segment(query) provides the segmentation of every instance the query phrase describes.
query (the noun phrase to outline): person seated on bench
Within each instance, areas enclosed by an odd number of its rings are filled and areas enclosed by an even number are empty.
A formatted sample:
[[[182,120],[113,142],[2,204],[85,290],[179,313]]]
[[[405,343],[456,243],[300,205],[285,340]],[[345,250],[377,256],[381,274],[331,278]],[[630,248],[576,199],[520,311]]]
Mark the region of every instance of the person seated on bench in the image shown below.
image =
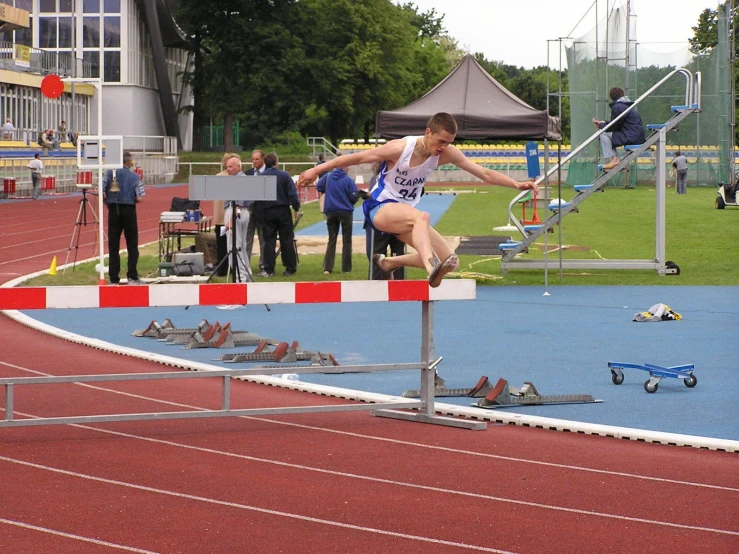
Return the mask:
[[[609,170],[615,167],[620,161],[616,151],[616,147],[628,145],[642,144],[646,139],[643,123],[636,109],[632,109],[629,113],[618,121],[605,132],[600,135],[601,150],[604,158],[611,158],[610,162],[603,166],[603,170]],[[612,87],[609,92],[609,96],[612,101],[611,106],[611,120],[604,121],[593,118],[592,122],[598,129],[602,129],[621,114],[633,104],[625,94],[623,89],[619,87]]]
[[[39,140],[39,144],[46,149],[51,149],[58,150],[58,141],[54,137],[52,129],[48,129],[40,134]]]

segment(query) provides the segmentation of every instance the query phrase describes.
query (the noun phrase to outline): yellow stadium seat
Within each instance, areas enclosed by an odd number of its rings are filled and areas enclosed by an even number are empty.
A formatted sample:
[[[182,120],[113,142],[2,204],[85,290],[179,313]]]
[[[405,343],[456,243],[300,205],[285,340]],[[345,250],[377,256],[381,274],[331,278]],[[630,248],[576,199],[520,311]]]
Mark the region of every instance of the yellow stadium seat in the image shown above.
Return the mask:
[[[0,140],[0,147],[7,148],[26,148],[27,146],[23,141],[15,140]]]

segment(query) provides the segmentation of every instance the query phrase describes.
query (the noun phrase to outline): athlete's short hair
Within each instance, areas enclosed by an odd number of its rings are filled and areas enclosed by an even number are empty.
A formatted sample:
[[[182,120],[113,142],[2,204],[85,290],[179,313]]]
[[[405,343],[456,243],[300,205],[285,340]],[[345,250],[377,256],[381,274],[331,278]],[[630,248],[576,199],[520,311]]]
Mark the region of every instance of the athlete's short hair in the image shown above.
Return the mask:
[[[430,118],[426,126],[434,133],[438,133],[441,129],[453,135],[457,135],[458,127],[456,121],[452,115],[444,112],[439,112]]]

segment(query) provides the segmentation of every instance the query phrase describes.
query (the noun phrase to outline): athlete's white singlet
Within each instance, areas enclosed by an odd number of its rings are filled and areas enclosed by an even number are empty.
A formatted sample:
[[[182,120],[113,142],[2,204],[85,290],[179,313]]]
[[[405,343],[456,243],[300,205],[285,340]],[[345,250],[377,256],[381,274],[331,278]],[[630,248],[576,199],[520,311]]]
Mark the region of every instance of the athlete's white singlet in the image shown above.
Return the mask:
[[[386,162],[382,163],[376,185],[371,192],[372,198],[379,203],[389,200],[393,200],[415,206],[421,198],[421,191],[429,175],[438,167],[439,156],[431,156],[418,166],[411,168],[410,161],[417,141],[423,137],[410,136],[405,138],[406,144],[402,153],[394,167],[388,171]]]

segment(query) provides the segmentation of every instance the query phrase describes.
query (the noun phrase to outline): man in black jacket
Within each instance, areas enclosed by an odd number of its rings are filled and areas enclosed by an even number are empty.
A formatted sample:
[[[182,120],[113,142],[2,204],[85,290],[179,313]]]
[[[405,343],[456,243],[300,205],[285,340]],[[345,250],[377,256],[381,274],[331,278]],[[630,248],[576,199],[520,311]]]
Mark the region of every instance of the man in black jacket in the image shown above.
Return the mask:
[[[249,221],[249,224],[246,235],[246,247],[249,260],[251,260],[253,249],[254,236],[256,232],[259,243],[260,250],[259,261],[259,266],[260,272],[264,272],[264,241],[262,225],[258,218],[253,216],[253,205],[249,207],[249,212],[252,216]],[[265,170],[265,165],[264,161],[265,155],[263,151],[258,149],[253,151],[251,155],[252,167],[244,173],[247,175],[258,176]]]
[[[271,277],[275,275],[276,252],[276,239],[279,234],[282,262],[285,269],[283,275],[290,276],[297,272],[297,257],[294,246],[293,217],[289,207],[295,209],[295,218],[299,218],[300,205],[296,187],[291,176],[286,172],[276,168],[277,158],[276,154],[270,153],[265,156],[265,164],[266,168],[260,175],[273,175],[277,176],[276,201],[257,201],[254,206],[254,214],[261,222],[263,226],[264,250],[264,276]]]

